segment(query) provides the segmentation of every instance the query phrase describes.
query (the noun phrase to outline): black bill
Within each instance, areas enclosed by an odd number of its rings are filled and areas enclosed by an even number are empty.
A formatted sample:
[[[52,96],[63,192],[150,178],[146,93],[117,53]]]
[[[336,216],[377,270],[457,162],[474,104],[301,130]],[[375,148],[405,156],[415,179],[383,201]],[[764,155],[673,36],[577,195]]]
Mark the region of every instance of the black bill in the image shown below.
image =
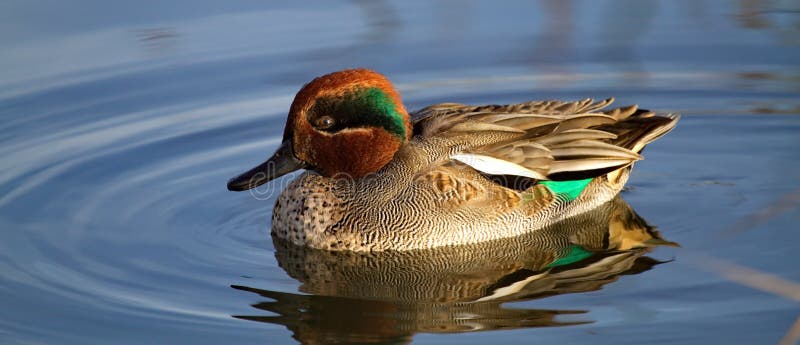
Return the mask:
[[[284,141],[275,153],[267,161],[228,181],[227,186],[228,190],[233,191],[245,191],[259,186],[265,183],[289,173],[306,167],[306,163],[296,158],[293,152],[291,141]]]

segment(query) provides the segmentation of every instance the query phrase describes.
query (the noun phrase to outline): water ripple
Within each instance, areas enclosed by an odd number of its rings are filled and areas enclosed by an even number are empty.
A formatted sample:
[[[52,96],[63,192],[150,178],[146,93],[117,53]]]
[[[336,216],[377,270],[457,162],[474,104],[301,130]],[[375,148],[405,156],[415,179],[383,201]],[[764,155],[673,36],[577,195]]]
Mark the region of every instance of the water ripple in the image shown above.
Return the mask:
[[[0,249],[0,338],[12,333],[19,342],[91,343],[156,329],[166,344],[187,342],[169,336],[179,330],[198,339],[206,334],[259,337],[264,327],[230,317],[254,313],[250,306],[263,298],[230,289],[230,285],[257,287],[296,302],[298,311],[305,312],[307,298],[295,294],[308,289],[279,267],[269,235],[269,219],[276,192],[289,177],[258,198],[225,191],[226,180],[267,156],[279,144],[286,112],[299,85],[315,74],[344,67],[369,66],[386,72],[397,84],[410,110],[436,102],[503,103],[549,98],[570,99],[616,97],[619,104],[637,103],[663,111],[677,111],[686,115],[675,132],[657,143],[636,170],[625,198],[673,239],[688,246],[713,247],[714,242],[696,243],[740,214],[759,209],[800,175],[796,163],[798,120],[792,116],[752,117],[757,113],[795,114],[799,108],[796,66],[786,65],[798,52],[790,47],[775,54],[749,53],[743,65],[727,54],[741,46],[696,43],[687,47],[644,44],[639,61],[604,62],[586,61],[596,46],[571,43],[584,55],[555,63],[532,64],[546,49],[527,51],[533,40],[515,27],[500,25],[505,38],[472,35],[478,26],[471,22],[455,41],[444,32],[431,36],[421,35],[421,23],[438,29],[442,22],[422,18],[416,4],[394,17],[378,4],[366,19],[352,12],[357,2],[312,11],[304,8],[236,13],[215,13],[161,25],[173,47],[154,46],[143,38],[155,29],[123,22],[94,32],[35,37],[7,48],[1,58],[0,84],[0,228],[4,229]],[[671,306],[672,291],[724,290],[717,281],[682,283],[667,274],[652,280],[668,297],[656,302]],[[775,241],[748,233],[754,241],[729,241],[720,252],[735,255],[760,244],[776,249]],[[596,301],[572,309],[595,305],[592,317],[604,325],[623,313]],[[703,54],[719,47],[724,63],[685,64],[684,54]],[[756,300],[759,310],[786,311],[775,300]],[[475,39],[495,48],[476,55]],[[703,116],[709,114],[742,115],[733,121]],[[60,63],[53,63],[54,46],[62,49]],[[748,150],[746,169],[742,167],[742,146]],[[521,12],[527,25],[533,11]],[[300,27],[295,19],[300,11],[305,19]],[[770,47],[760,36],[751,36],[763,46]],[[672,44],[684,44],[668,31]],[[711,155],[717,165],[704,164]],[[677,307],[697,312],[685,303]]]

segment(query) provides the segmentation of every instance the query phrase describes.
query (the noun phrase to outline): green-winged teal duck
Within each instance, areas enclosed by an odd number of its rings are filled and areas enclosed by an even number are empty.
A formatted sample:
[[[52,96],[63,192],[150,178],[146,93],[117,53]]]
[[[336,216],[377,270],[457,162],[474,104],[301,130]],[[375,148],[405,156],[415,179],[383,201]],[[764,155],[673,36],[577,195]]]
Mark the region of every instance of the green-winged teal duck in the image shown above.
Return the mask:
[[[389,79],[366,68],[340,71],[319,77],[302,87],[290,107],[282,144],[269,160],[229,181],[228,189],[238,191],[251,189],[295,170],[307,169],[278,196],[272,217],[273,235],[298,244],[328,250],[374,251],[419,249],[475,243],[524,234],[592,209],[613,198],[622,188],[634,163],[643,157],[639,154],[646,145],[670,131],[679,119],[674,115],[659,115],[635,106],[607,109],[613,100],[564,102],[548,100],[506,105],[473,106],[453,103],[436,104],[409,114]]]

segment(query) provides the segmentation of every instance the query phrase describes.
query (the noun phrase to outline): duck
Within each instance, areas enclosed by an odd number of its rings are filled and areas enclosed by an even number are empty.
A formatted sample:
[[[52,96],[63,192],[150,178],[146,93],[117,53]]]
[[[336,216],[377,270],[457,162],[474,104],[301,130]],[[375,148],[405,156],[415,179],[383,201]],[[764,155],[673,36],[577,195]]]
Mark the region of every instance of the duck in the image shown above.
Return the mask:
[[[671,131],[680,119],[678,114],[657,114],[634,105],[609,109],[615,99],[567,101],[548,100],[500,105],[435,104],[410,113],[405,109],[399,93],[386,76],[372,70],[359,68],[338,71],[315,78],[300,89],[290,106],[281,144],[268,160],[228,181],[227,188],[232,191],[250,190],[297,170],[305,169],[278,196],[272,211],[271,230],[273,236],[294,244],[323,250],[365,252],[423,250],[440,247],[465,245],[519,236],[591,210],[613,199],[623,189],[635,162],[641,160],[643,147]]]

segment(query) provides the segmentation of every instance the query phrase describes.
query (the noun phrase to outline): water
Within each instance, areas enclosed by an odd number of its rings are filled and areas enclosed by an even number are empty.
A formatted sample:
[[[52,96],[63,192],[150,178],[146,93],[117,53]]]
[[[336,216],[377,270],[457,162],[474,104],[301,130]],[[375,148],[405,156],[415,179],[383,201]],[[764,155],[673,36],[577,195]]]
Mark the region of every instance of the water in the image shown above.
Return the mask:
[[[753,274],[725,274],[718,263],[757,270],[790,282],[800,281],[797,265],[800,180],[800,56],[797,5],[789,1],[708,1],[590,1],[493,4],[480,2],[402,3],[366,2],[275,4],[254,1],[233,4],[210,2],[113,4],[91,0],[79,3],[7,1],[0,5],[0,235],[0,342],[5,344],[286,343],[332,340],[433,343],[716,343],[777,344],[800,315],[796,297],[741,282]],[[328,256],[282,245],[269,237],[269,217],[275,196],[226,192],[225,181],[268,155],[277,147],[287,110],[296,89],[315,76],[354,65],[378,69],[397,83],[409,110],[437,102],[505,103],[548,98],[568,99],[617,97],[617,103],[685,114],[675,131],[649,147],[622,197],[647,223],[657,226],[664,239],[682,245],[630,252],[599,275],[580,275],[615,254],[600,252],[494,301],[462,304],[477,294],[447,300],[448,293],[465,290],[464,281],[490,292],[542,273],[535,261],[547,254],[522,251],[507,267],[478,265],[461,252],[438,253],[454,264],[457,256],[472,265],[433,267],[423,264],[437,256],[408,257],[408,272],[391,257]],[[352,279],[341,271],[370,272],[367,267],[387,267],[388,277],[416,277],[404,280]],[[422,275],[429,295],[405,294]],[[557,274],[584,277],[564,283]]]

